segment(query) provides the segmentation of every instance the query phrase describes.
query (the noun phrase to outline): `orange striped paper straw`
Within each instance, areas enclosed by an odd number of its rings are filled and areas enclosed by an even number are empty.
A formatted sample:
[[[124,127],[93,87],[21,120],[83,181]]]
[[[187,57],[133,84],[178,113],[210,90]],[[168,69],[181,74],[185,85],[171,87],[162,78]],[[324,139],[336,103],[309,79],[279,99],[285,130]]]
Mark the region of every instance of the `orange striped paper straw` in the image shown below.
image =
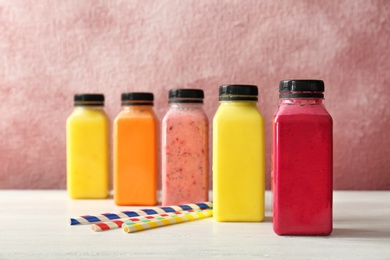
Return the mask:
[[[121,219],[93,224],[91,225],[91,229],[96,232],[108,231],[109,230],[121,228],[124,222],[128,222],[130,221],[136,223],[136,222],[140,222],[144,220],[154,220],[159,217],[168,217],[170,216],[183,214],[185,212],[194,212],[194,210],[190,210],[186,211],[178,211],[170,213],[164,213],[139,217],[130,218],[126,219]]]
[[[140,222],[125,221],[122,225],[122,229],[127,233],[131,233],[144,230],[170,225],[181,223],[194,220],[210,217],[213,215],[213,211],[210,209],[206,210],[197,210],[193,212],[182,212],[183,214],[178,215],[174,214],[170,216],[159,216],[152,220],[148,219],[141,220]]]

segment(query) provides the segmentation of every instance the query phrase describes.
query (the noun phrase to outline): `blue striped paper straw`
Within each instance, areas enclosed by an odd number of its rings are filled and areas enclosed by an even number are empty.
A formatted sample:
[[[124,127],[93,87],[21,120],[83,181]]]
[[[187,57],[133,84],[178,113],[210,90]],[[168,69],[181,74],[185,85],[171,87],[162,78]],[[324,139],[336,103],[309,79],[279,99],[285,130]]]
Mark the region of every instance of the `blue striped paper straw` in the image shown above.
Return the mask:
[[[212,209],[214,203],[210,202],[204,202],[200,203],[188,204],[174,206],[157,207],[153,209],[144,209],[132,211],[124,211],[117,213],[103,213],[99,215],[86,215],[75,218],[70,218],[69,225],[80,225],[91,224],[99,222],[103,222],[118,219],[136,217],[148,215],[152,215],[166,213],[170,213],[178,211],[195,210]]]

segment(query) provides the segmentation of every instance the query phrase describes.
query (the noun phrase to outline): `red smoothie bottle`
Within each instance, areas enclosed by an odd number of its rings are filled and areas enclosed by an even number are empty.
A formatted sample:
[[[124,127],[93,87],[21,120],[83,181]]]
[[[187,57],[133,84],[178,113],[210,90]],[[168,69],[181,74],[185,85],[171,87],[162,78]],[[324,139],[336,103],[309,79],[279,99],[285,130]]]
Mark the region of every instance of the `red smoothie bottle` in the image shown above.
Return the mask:
[[[332,232],[332,140],[332,118],[322,103],[324,88],[324,82],[320,80],[286,80],[280,82],[279,89],[280,93],[279,100],[279,106],[274,116],[273,125],[273,165],[272,178],[273,200],[273,228],[275,233],[279,235],[310,235],[327,236]]]

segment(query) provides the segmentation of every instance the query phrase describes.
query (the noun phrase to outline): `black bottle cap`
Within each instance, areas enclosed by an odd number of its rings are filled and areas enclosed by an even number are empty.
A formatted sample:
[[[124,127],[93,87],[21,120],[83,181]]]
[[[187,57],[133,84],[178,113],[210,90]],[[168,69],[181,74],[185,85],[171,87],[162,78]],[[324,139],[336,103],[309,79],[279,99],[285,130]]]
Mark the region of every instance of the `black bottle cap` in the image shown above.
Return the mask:
[[[103,94],[75,94],[74,97],[74,105],[77,106],[104,106],[104,103],[105,99]]]
[[[323,93],[325,88],[324,86],[324,82],[321,80],[304,79],[306,80],[284,80],[280,82],[279,86],[280,98],[322,98],[324,97]]]
[[[130,92],[126,93],[122,93],[121,96],[122,105],[153,105],[154,96],[153,93],[145,92]]]
[[[232,101],[236,100],[251,101],[257,101],[258,91],[258,87],[255,85],[221,85],[219,89],[219,101]]]
[[[169,90],[169,103],[203,103],[204,95],[204,94],[203,90],[199,89],[173,89]]]

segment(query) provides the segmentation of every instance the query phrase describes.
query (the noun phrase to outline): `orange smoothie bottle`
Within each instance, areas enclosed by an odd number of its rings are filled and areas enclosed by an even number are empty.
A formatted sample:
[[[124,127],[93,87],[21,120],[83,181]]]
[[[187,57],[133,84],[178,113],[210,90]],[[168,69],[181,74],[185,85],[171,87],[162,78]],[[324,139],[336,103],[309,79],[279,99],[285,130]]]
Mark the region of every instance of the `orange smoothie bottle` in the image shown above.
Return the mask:
[[[114,124],[114,200],[117,205],[156,205],[157,201],[157,196],[158,146],[158,121],[153,109],[153,103],[154,97],[152,93],[132,92],[134,93],[123,93],[121,97],[122,103],[122,110],[116,118]]]

